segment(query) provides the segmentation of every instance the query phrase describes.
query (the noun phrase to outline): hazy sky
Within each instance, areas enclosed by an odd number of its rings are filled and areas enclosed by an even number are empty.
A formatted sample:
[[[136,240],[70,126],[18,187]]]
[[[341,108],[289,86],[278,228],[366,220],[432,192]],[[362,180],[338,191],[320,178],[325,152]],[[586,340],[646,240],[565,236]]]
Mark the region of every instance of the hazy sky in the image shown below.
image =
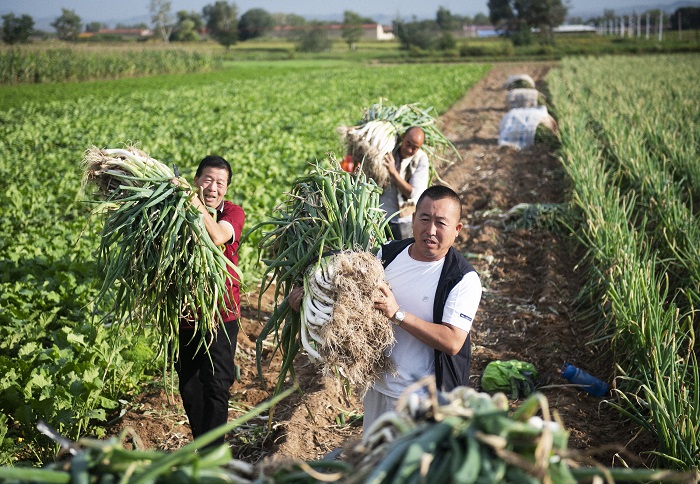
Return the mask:
[[[322,19],[332,15],[341,15],[347,9],[368,17],[393,19],[398,17],[409,20],[414,16],[418,18],[433,18],[439,7],[443,6],[455,14],[472,16],[480,12],[488,15],[487,0],[384,0],[380,2],[376,0],[353,0],[352,2],[335,0],[305,0],[301,1],[277,0],[228,0],[238,6],[239,15],[252,8],[262,8],[272,13],[278,12],[299,14],[308,18]],[[112,26],[117,22],[122,22],[141,17],[149,17],[149,0],[0,0],[0,14],[13,13],[17,15],[30,14],[38,24],[41,19],[54,19],[60,15],[62,8],[70,9],[80,16],[83,22],[100,21]],[[587,17],[602,14],[604,9],[612,9],[621,14],[635,10],[639,12],[652,8],[676,9],[679,0],[569,0],[569,15]],[[200,13],[205,5],[212,4],[217,0],[171,0],[171,11],[174,13],[180,10],[193,11]],[[689,0],[682,3],[700,6],[700,0]]]

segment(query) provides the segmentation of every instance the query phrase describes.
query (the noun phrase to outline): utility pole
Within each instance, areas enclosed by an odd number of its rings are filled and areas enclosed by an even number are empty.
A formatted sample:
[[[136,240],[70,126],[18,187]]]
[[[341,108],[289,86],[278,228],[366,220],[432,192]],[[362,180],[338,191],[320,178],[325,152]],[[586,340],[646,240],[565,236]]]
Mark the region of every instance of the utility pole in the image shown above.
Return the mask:
[[[650,36],[650,12],[647,11],[646,20],[646,40],[649,40]]]

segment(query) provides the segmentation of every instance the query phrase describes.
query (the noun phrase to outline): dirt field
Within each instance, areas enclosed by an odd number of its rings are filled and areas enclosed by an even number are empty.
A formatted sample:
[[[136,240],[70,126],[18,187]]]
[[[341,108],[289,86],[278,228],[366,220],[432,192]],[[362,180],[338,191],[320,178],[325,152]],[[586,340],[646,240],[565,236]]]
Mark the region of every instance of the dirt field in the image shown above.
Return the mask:
[[[461,194],[465,226],[456,243],[481,275],[484,292],[472,334],[472,386],[478,389],[480,373],[489,361],[515,359],[532,362],[540,373],[540,381],[552,411],[556,411],[571,434],[568,447],[590,453],[605,466],[617,463],[616,452],[628,445],[632,456],[652,447],[638,438],[631,444],[636,428],[622,421],[618,414],[596,398],[573,388],[558,373],[566,360],[609,382],[610,362],[599,357],[600,350],[583,344],[589,338],[582,323],[576,321],[573,299],[583,283],[574,242],[543,229],[506,229],[503,214],[519,203],[557,203],[566,200],[567,181],[561,164],[548,147],[541,145],[519,151],[497,145],[498,125],[506,110],[504,82],[512,74],[528,74],[535,80],[539,90],[546,93],[545,77],[552,64],[529,63],[525,64],[499,64],[441,118],[443,131],[459,150],[462,160],[440,170],[441,178]],[[289,458],[316,460],[360,435],[362,406],[358,398],[348,394],[337,380],[322,377],[304,355],[297,357],[296,372],[303,394],[296,394],[282,402],[275,411],[273,425],[267,434],[266,419],[259,419],[228,437],[236,457],[250,462]],[[191,437],[179,400],[168,402],[159,386],[139,396],[136,402],[114,425],[113,432],[130,425],[141,437],[147,447],[172,450],[186,444]],[[279,357],[264,368],[268,382],[266,389],[258,380],[255,367],[255,340],[261,326],[257,318],[257,294],[251,293],[244,298],[243,330],[238,337],[237,363],[241,368],[241,380],[233,385],[231,419],[269,397],[279,368]],[[265,295],[263,309],[269,309],[269,296]],[[638,464],[625,453],[627,463]]]

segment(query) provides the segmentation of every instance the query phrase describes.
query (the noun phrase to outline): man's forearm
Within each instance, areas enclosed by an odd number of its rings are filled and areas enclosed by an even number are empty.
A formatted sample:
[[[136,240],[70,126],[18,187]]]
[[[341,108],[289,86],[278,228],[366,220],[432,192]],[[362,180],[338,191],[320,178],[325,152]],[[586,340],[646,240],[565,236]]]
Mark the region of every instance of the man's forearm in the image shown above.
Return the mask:
[[[400,193],[406,198],[410,198],[413,191],[412,185],[407,181],[402,178],[396,170],[395,175],[391,173],[392,180],[395,185]]]
[[[420,341],[430,347],[451,355],[455,355],[462,347],[469,333],[445,323],[437,324],[426,321],[406,311],[404,319],[399,326]]]

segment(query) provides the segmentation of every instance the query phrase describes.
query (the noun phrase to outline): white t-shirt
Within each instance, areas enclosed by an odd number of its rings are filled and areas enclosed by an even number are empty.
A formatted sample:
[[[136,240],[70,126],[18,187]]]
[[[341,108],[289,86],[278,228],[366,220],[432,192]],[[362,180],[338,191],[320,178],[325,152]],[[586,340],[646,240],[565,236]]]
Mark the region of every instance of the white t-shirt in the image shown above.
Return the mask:
[[[390,285],[399,306],[405,311],[429,322],[433,322],[433,307],[436,290],[445,259],[433,262],[423,262],[412,259],[406,247],[385,269],[385,278]],[[394,398],[398,398],[408,386],[426,375],[434,373],[434,349],[428,346],[400,327],[394,326],[396,342],[389,354],[398,369],[398,375],[384,374],[384,379],[376,382],[374,387],[377,391]],[[459,283],[450,291],[444,308],[443,321],[467,332],[470,331],[481,297],[482,289],[478,274],[474,271],[465,275]],[[381,250],[377,257],[381,258]]]
[[[414,171],[407,181],[413,188],[410,198],[415,203],[428,185],[429,179],[429,161],[427,155],[424,151],[419,149],[414,155],[408,158],[402,159],[396,164],[403,179],[407,166],[416,159],[417,164]],[[388,186],[384,188],[379,200],[380,208],[386,212],[386,217],[391,218],[392,222],[401,223],[411,222],[413,216],[399,217],[396,213],[399,209],[399,190],[392,181]],[[398,159],[400,151],[396,149],[393,154]]]

